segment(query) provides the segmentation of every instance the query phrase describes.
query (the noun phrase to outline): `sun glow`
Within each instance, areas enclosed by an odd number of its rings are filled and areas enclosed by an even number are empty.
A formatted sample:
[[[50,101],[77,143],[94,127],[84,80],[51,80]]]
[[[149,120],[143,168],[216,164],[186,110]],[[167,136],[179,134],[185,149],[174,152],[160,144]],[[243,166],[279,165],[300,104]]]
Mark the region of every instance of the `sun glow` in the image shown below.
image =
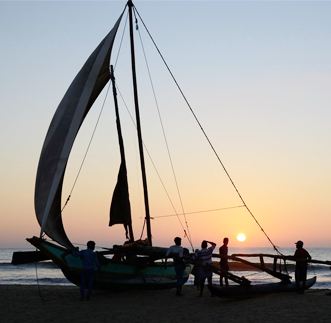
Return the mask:
[[[238,233],[237,240],[241,242],[245,241],[246,237],[244,234],[240,233],[239,235]]]

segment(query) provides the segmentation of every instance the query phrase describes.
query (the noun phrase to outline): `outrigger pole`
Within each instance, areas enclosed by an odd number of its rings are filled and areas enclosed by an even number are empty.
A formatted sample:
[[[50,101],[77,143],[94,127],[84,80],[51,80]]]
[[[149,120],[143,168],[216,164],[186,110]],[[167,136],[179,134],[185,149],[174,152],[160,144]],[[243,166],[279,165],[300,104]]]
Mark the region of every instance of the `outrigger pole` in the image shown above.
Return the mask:
[[[289,283],[292,277],[278,270],[277,269],[277,260],[284,260],[284,268],[286,272],[286,260],[301,262],[299,261],[310,263],[325,265],[331,265],[331,261],[312,260],[305,260],[291,256],[285,256],[266,254],[233,254],[227,257],[228,259],[248,265],[248,266],[256,268],[269,274],[279,279],[284,283]],[[238,283],[242,285],[247,284],[247,280],[243,279],[245,277],[238,277],[231,274],[231,275],[226,271],[222,270],[215,266],[211,266],[211,270],[216,274],[220,275],[221,274]],[[238,257],[258,257],[260,260],[260,264],[251,262],[246,260]],[[273,258],[273,264],[271,268],[267,267],[264,261],[264,257]],[[213,254],[212,257],[215,258],[221,258],[220,254]]]
[[[141,129],[139,107],[138,96],[136,75],[135,54],[134,47],[133,24],[133,15],[132,13],[133,9],[133,5],[132,0],[130,0],[127,2],[129,10],[130,35],[131,53],[132,75],[133,83],[134,97],[136,117],[137,132],[140,156],[141,169],[144,194],[145,210],[145,216],[147,231],[147,237],[151,246],[152,246],[152,240],[150,218],[149,206],[146,174],[144,156],[143,150],[142,135]]]

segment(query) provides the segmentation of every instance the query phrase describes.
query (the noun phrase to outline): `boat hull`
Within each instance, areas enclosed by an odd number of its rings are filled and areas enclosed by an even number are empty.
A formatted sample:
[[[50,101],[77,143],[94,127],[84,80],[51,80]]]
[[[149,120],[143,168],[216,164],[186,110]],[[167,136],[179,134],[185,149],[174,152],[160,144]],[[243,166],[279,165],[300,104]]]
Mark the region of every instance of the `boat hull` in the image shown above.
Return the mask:
[[[99,260],[101,271],[95,270],[93,288],[100,290],[112,290],[145,289],[168,289],[176,287],[176,274],[173,266],[169,262],[165,270],[164,263],[156,261],[152,263],[140,263],[136,264],[113,260],[107,258],[102,256]],[[78,286],[80,285],[82,268],[82,260],[78,257],[74,257],[69,253],[67,249],[36,237],[26,240],[41,251],[53,261],[62,271],[64,275],[69,281]],[[188,279],[192,267],[188,265],[185,269],[184,274],[184,284]]]
[[[257,284],[258,285],[242,286],[240,285],[224,287],[212,285],[207,285],[212,294],[219,297],[234,297],[247,296],[261,294],[279,292],[285,292],[296,291],[296,282],[291,282],[287,284],[280,282],[279,283]],[[305,289],[307,290],[315,284],[316,280],[316,275],[315,277],[308,279],[306,283]]]

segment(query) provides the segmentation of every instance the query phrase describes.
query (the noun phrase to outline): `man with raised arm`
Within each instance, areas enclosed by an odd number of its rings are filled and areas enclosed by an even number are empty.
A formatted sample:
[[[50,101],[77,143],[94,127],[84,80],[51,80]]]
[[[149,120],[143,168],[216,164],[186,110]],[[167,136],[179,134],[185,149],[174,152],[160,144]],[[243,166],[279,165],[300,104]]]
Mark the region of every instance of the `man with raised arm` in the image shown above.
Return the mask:
[[[200,284],[200,292],[199,297],[201,297],[203,292],[205,280],[207,277],[208,284],[212,285],[212,272],[209,266],[207,266],[212,264],[212,254],[216,246],[217,245],[213,242],[204,240],[201,244],[202,249],[196,252],[192,258],[197,259],[199,267],[199,273],[198,273]],[[207,249],[209,243],[211,246]]]

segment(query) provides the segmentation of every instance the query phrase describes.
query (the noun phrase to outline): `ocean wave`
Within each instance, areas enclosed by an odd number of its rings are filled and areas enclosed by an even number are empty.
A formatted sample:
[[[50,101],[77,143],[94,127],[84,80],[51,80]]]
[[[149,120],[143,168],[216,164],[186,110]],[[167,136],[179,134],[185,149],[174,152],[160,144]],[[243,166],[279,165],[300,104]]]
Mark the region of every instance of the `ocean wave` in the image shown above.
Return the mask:
[[[10,262],[4,262],[0,263],[0,268],[10,267],[10,266],[19,270],[29,268],[36,268],[34,267],[41,268],[48,268],[52,269],[55,268],[59,268],[54,262],[50,261],[46,261],[44,262],[35,263],[23,264],[15,265]]]
[[[36,284],[45,285],[65,285],[72,286],[74,285],[65,278],[38,278],[40,279],[32,278],[25,278],[19,279],[16,278],[15,280],[11,279],[2,279],[0,283],[2,285],[38,285]]]

